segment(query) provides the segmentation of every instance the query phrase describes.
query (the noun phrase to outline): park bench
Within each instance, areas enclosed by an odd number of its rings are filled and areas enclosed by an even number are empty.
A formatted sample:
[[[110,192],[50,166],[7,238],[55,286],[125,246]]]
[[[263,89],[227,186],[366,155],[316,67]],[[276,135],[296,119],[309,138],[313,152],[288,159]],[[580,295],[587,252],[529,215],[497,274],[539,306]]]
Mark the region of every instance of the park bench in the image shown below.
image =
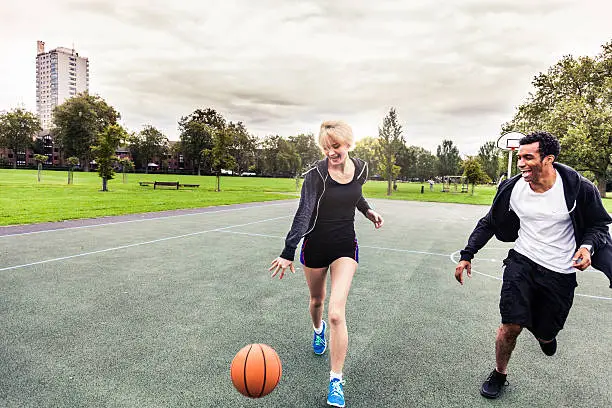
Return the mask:
[[[156,190],[157,186],[165,186],[172,187],[176,189],[180,189],[178,188],[181,187],[196,188],[200,186],[200,184],[181,184],[177,181],[178,182],[156,181],[153,182],[149,181],[140,181],[139,184],[141,186],[148,186],[153,185]]]
[[[179,181],[175,182],[159,181],[155,181],[154,184],[154,189],[156,189],[158,185],[159,186],[168,186],[175,187],[178,191],[179,187]]]

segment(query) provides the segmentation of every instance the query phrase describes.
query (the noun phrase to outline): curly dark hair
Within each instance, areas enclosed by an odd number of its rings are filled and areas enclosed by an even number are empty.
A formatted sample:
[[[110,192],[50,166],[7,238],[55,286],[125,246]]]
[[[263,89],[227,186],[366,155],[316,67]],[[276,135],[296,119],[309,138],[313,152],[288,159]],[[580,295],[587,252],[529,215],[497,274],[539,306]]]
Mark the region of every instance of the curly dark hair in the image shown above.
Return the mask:
[[[542,131],[536,131],[528,134],[519,140],[519,145],[525,145],[537,142],[539,142],[539,151],[541,159],[549,155],[553,155],[556,160],[560,152],[560,144],[557,138],[548,132]]]

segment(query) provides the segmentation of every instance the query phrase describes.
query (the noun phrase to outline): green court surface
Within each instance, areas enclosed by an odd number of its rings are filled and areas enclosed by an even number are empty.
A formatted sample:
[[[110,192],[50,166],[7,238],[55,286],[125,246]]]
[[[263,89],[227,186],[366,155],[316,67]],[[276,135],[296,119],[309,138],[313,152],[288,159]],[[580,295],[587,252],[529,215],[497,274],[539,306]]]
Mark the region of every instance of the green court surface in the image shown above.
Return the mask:
[[[280,280],[270,278],[267,267],[280,252],[298,202],[294,199],[270,203],[210,208],[197,212],[127,220],[104,219],[105,224],[26,232],[9,227],[0,230],[0,357],[0,407],[324,407],[329,370],[328,357],[312,354],[307,285],[298,263],[297,273]],[[350,342],[345,368],[347,407],[608,407],[612,405],[612,292],[604,275],[592,270],[580,273],[576,299],[564,330],[558,335],[559,347],[556,356],[546,357],[529,331],[521,334],[509,368],[509,386],[500,400],[488,401],[479,395],[479,386],[494,366],[494,339],[499,320],[498,306],[502,260],[511,246],[492,240],[473,262],[474,276],[462,288],[453,277],[457,254],[486,207],[436,203],[371,200],[386,219],[384,227],[377,231],[360,213],[355,216],[360,249],[360,266],[353,283],[347,307]],[[260,400],[247,399],[235,391],[229,377],[230,362],[237,351],[248,343],[266,343],[277,351],[283,363],[283,374],[277,389]]]

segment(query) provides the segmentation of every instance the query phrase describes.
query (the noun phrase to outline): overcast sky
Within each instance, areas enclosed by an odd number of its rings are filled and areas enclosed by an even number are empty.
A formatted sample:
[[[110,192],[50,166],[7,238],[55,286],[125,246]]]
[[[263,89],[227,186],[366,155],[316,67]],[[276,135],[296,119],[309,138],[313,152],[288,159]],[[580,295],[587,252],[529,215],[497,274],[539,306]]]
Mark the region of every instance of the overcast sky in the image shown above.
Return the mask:
[[[564,55],[597,55],[603,43],[612,40],[612,2],[608,0],[292,0],[21,0],[0,2],[0,111],[22,105],[35,112],[35,61],[37,40],[45,41],[47,51],[60,46],[73,47],[90,61],[90,92],[101,96],[122,114],[122,123],[130,130],[139,130],[148,123],[163,131],[172,140],[178,140],[177,120],[197,108],[213,107],[231,121],[243,121],[251,133],[261,137],[271,134],[290,135],[317,131],[321,120],[342,119],[352,125],[357,138],[375,136],[389,107],[396,107],[407,143],[434,151],[443,139],[453,139],[463,154],[474,154],[484,142],[498,138],[501,124],[511,119],[516,107],[527,98],[533,77],[558,61]]]

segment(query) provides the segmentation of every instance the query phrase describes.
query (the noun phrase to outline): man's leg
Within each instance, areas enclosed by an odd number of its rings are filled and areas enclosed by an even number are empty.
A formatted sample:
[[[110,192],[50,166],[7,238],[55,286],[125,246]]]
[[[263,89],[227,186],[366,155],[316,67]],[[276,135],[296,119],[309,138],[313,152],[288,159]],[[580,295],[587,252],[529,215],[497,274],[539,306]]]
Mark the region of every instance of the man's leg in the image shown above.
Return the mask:
[[[533,297],[533,282],[532,273],[536,266],[532,261],[510,249],[508,256],[504,261],[504,274],[500,298],[500,311],[502,323],[497,332],[496,341],[496,366],[482,385],[480,392],[485,398],[496,398],[500,396],[506,383],[506,376],[508,363],[515,347],[517,338],[521,332],[523,327],[531,327],[531,304]]]
[[[532,331],[539,343],[541,350],[548,356],[552,356],[556,353],[557,347],[557,343],[556,336],[563,327],[573,303],[574,292],[577,285],[575,273],[569,274],[563,274],[555,272],[539,267],[536,281],[538,284],[538,290],[536,298],[533,305],[533,326]]]
[[[537,269],[537,264],[515,251],[510,249],[508,256],[504,261],[504,270],[502,287],[500,295],[500,314],[502,323],[497,332],[496,343],[496,368],[500,373],[505,374],[510,357],[516,345],[517,338],[524,327],[531,329],[533,322],[532,314],[534,302],[537,302],[537,292],[532,273]]]
[[[517,337],[521,333],[522,327],[517,324],[503,324],[497,329],[496,344],[496,368],[490,374],[483,384],[480,391],[482,396],[493,399],[501,395],[503,388],[506,384],[506,376],[508,363],[516,344]]]
[[[522,330],[521,326],[517,324],[503,324],[497,329],[496,344],[496,370],[502,374],[507,374],[507,368],[512,352],[515,348],[517,339]]]

